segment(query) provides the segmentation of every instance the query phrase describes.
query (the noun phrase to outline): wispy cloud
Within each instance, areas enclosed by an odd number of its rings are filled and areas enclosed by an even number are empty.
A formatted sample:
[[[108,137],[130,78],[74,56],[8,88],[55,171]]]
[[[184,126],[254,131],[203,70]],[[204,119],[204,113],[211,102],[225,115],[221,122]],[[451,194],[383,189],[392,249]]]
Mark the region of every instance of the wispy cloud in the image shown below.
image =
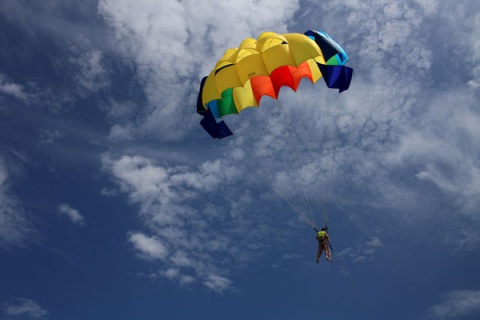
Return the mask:
[[[7,168],[0,157],[0,247],[8,248],[12,247],[23,246],[27,243],[29,238],[32,238],[33,233],[33,225],[27,218],[27,214],[17,198],[10,193],[7,182],[8,178]]]
[[[452,319],[459,319],[465,316],[471,317],[476,315],[480,315],[480,290],[455,290],[444,295],[439,303],[431,307],[429,315],[433,318],[441,320]]]
[[[446,198],[460,207],[459,213],[478,216],[479,194],[479,181],[478,148],[480,121],[477,110],[477,90],[472,87],[478,80],[478,62],[480,58],[478,42],[478,3],[468,2],[477,9],[464,10],[464,4],[438,1],[413,1],[395,2],[375,1],[347,1],[339,5],[328,2],[319,6],[330,13],[323,19],[323,27],[335,29],[334,37],[340,38],[355,68],[351,89],[343,95],[346,102],[335,116],[337,135],[345,139],[340,147],[335,150],[340,184],[348,183],[363,194],[354,200],[346,195],[342,201],[368,201],[370,205],[385,207],[401,216],[398,212],[426,211],[421,209],[425,202],[425,194],[419,190],[426,186],[426,180],[441,190]],[[460,70],[456,73],[446,72],[442,67],[442,62],[453,56],[464,57],[452,63]],[[438,51],[435,44],[449,34],[455,39]],[[446,214],[440,207],[436,214]],[[411,179],[416,175],[422,180]]]
[[[90,50],[86,50],[82,48],[72,47],[71,50],[71,56],[69,60],[75,70],[75,80],[80,89],[85,91],[85,93],[90,94],[94,93],[106,88],[110,85],[110,79],[108,71],[103,61],[103,53],[98,49],[93,48]]]
[[[209,275],[207,279],[204,281],[204,285],[210,289],[216,292],[220,293],[224,291],[229,288],[231,284],[231,280],[228,279],[224,277],[215,275]]]
[[[292,253],[287,253],[283,255],[282,258],[286,260],[291,260],[298,259],[302,257],[300,254]]]
[[[66,216],[70,219],[72,223],[77,224],[83,226],[85,225],[85,219],[83,215],[76,209],[71,207],[68,203],[63,203],[58,206],[58,211],[61,215],[65,215]]]
[[[57,1],[51,1],[45,6],[26,6],[15,1],[4,1],[0,7],[0,11],[21,39],[18,43],[31,43],[30,47],[14,44],[10,50],[17,52],[10,62],[20,64],[33,71],[30,75],[22,74],[20,79],[13,81],[17,68],[10,68],[7,74],[0,74],[0,95],[9,95],[16,98],[26,104],[39,106],[50,112],[56,112],[71,106],[80,98],[89,96],[109,87],[110,83],[109,66],[105,63],[104,54],[110,48],[97,27],[94,31],[91,24],[87,22],[93,15],[95,7],[87,3],[79,3],[72,5],[66,5]],[[36,76],[33,75],[38,66],[38,45],[43,46],[46,38],[50,40],[48,54],[50,55],[46,67],[49,71]],[[81,24],[65,17],[70,14],[75,15],[83,16]],[[96,34],[92,38],[89,34]]]
[[[2,94],[3,95],[14,97],[26,105],[35,105],[43,107],[47,111],[55,113],[67,105],[71,105],[75,98],[76,94],[72,94],[71,92],[67,92],[61,88],[52,88],[47,85],[38,83],[34,81],[26,81],[23,83],[18,83],[14,82],[6,75],[0,73],[0,99]]]
[[[429,102],[429,110],[423,114],[421,123],[411,128],[409,132],[402,136],[397,149],[389,154],[386,159],[393,165],[412,165],[420,169],[414,176],[424,183],[430,183],[436,186],[458,206],[460,213],[470,216],[479,218],[477,209],[480,204],[480,168],[477,160],[480,156],[480,152],[476,146],[480,138],[480,117],[474,106],[476,100],[472,94],[464,90],[457,92],[440,93]],[[433,128],[425,131],[424,127]]]
[[[167,167],[159,165],[155,161],[139,156],[125,156],[118,158],[104,156],[104,169],[112,174],[120,191],[127,193],[131,201],[139,206],[139,215],[148,227],[150,235],[145,232],[133,232],[129,234],[128,239],[140,256],[146,259],[160,261],[161,268],[157,274],[183,285],[201,283],[210,289],[216,291],[222,291],[232,286],[229,274],[262,251],[261,239],[267,231],[268,216],[257,215],[251,212],[247,206],[237,205],[242,198],[249,198],[247,189],[242,197],[240,190],[235,190],[233,182],[240,178],[240,171],[223,161],[205,162],[198,169],[179,165]]]
[[[348,259],[355,263],[361,263],[369,261],[373,259],[376,252],[379,248],[383,246],[381,240],[377,237],[373,237],[367,241],[357,241],[359,242],[355,247],[351,247],[344,249],[336,254],[337,257],[341,259]]]
[[[470,253],[477,249],[480,245],[480,231],[476,228],[469,226],[465,227],[448,234],[445,241],[448,243],[455,244],[451,248],[453,254],[461,254]]]
[[[23,85],[16,83],[9,79],[8,78],[5,74],[0,73],[0,94],[12,96],[18,99],[23,101],[27,101],[28,99],[28,95],[25,91],[25,89]]]
[[[40,137],[39,139],[41,143],[46,144],[51,144],[53,143],[63,136],[59,131],[54,129],[55,130],[48,129],[44,129],[40,131]]]
[[[211,232],[209,226],[226,227],[225,215],[237,219],[246,219],[241,210],[254,210],[260,183],[265,190],[267,184],[290,200],[303,202],[302,195],[315,199],[320,194],[345,207],[362,205],[388,209],[381,212],[399,220],[403,213],[416,212],[421,216],[423,207],[440,208],[434,214],[445,212],[436,202],[426,199],[423,189],[444,195],[451,201],[458,199],[461,213],[470,217],[478,215],[479,157],[477,143],[480,138],[475,86],[479,53],[475,45],[478,31],[461,21],[475,20],[470,10],[461,10],[463,5],[438,1],[363,1],[326,2],[318,5],[325,13],[320,27],[339,41],[349,54],[355,70],[353,83],[349,91],[333,98],[326,94],[322,82],[315,86],[303,85],[301,94],[291,96],[287,90],[281,92],[281,101],[276,104],[263,101],[260,109],[229,118],[236,135],[230,140],[180,151],[180,157],[190,158],[186,165],[155,161],[151,154],[140,150],[118,151],[119,156],[104,157],[104,165],[119,187],[139,209],[139,213],[149,230],[140,237],[158,251],[159,243],[168,250],[158,252],[136,243],[135,248],[145,255],[165,252],[157,258],[165,265],[159,274],[178,282],[183,274],[205,284],[210,274],[228,278],[226,270],[217,271],[235,259],[243,259],[231,233]],[[142,83],[147,102],[138,113],[132,112],[136,104],[111,101],[109,115],[140,115],[133,121],[116,121],[111,128],[112,140],[125,141],[143,135],[164,141],[181,140],[187,135],[197,142],[192,132],[199,123],[193,112],[178,106],[194,105],[200,77],[206,75],[226,48],[236,46],[246,37],[255,36],[266,30],[285,31],[299,4],[294,1],[266,1],[256,4],[238,2],[218,5],[214,8],[209,1],[184,2],[168,1],[119,2],[104,0],[99,2],[99,10],[114,32],[120,53],[133,60],[137,67],[136,76]],[[382,245],[380,237],[374,237],[338,254],[354,262],[368,262]],[[443,64],[453,56],[459,57],[453,62],[459,73],[444,72]],[[442,43],[446,34],[451,39],[445,51],[438,52],[436,42]],[[317,21],[318,15],[312,10],[304,14],[305,21]],[[262,205],[272,201],[272,190],[262,193]],[[227,190],[236,196],[220,199],[211,195],[226,194]],[[300,137],[288,138],[292,128],[299,131]],[[471,232],[463,238],[470,243],[476,242]],[[449,12],[456,12],[462,19],[451,19]],[[224,32],[233,24],[236,30]],[[201,11],[202,15],[192,14],[192,10]],[[253,235],[242,234],[240,238],[245,239]],[[266,13],[274,6],[274,15]],[[234,152],[237,161],[230,161]]]
[[[22,318],[27,317],[31,319],[43,319],[50,313],[46,309],[36,302],[30,299],[19,298],[6,303],[4,303],[4,310],[6,315],[16,318]]]

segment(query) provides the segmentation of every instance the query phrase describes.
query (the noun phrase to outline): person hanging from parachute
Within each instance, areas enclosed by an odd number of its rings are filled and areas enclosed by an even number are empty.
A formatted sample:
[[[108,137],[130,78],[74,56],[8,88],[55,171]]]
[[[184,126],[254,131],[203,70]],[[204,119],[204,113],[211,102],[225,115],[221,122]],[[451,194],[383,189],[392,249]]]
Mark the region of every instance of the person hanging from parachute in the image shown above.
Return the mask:
[[[325,252],[325,257],[327,261],[333,262],[330,250],[331,246],[330,242],[330,238],[327,231],[327,227],[326,226],[319,230],[314,227],[314,229],[317,233],[316,238],[315,238],[318,242],[318,247],[316,259],[316,260],[317,265],[324,250]]]
[[[249,107],[259,107],[262,97],[267,96],[277,100],[282,87],[289,87],[296,92],[302,79],[307,79],[314,83],[323,78],[327,87],[331,89],[338,89],[340,93],[349,89],[353,73],[353,69],[345,65],[348,60],[348,55],[332,38],[322,31],[309,30],[304,33],[294,33],[278,34],[274,32],[262,32],[258,38],[245,38],[237,48],[228,48],[209,74],[201,79],[196,111],[202,117],[200,124],[207,133],[214,139],[224,139],[234,134],[223,120],[225,116],[239,114]],[[278,196],[286,201],[299,216],[312,226],[317,233],[318,246],[317,263],[324,250],[327,261],[332,261],[330,251],[331,247],[326,225],[321,231],[316,228],[313,213],[310,206],[297,205],[295,201],[295,195],[283,191],[272,183],[271,186]]]

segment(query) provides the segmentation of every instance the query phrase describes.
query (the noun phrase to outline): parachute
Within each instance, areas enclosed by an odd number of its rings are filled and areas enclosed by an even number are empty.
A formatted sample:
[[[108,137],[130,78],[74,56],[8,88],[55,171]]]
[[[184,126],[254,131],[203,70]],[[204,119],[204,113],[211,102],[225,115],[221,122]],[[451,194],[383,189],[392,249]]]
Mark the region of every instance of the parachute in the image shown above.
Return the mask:
[[[226,115],[238,115],[247,108],[260,106],[261,99],[265,96],[278,100],[281,87],[289,87],[296,93],[302,79],[308,79],[314,85],[321,77],[329,89],[337,89],[341,93],[349,88],[354,69],[346,66],[348,55],[326,32],[310,30],[303,34],[299,33],[278,34],[273,32],[264,32],[257,39],[249,38],[242,41],[238,48],[229,48],[217,62],[210,74],[201,80],[197,103],[197,113],[203,117],[199,123],[212,138],[222,139],[234,134],[223,120]],[[291,150],[277,157],[275,153],[279,148],[271,147],[266,151],[271,160],[282,158],[281,162],[277,161],[265,162],[258,158],[246,157],[246,161],[254,170],[257,176],[270,185],[273,191],[312,226],[316,227],[309,196],[314,188],[310,182],[298,181],[302,171],[310,170],[312,163],[320,163],[312,155],[307,159],[299,157],[299,150]],[[285,143],[293,149],[300,148],[302,143],[308,149],[305,137],[309,135],[304,131],[302,137],[296,141]],[[325,171],[323,187],[330,188],[333,173]],[[301,131],[306,124],[298,125],[290,118],[294,126],[286,126],[293,130]],[[328,205],[323,203],[323,217],[326,224],[328,217]],[[275,173],[272,177],[266,174],[267,168],[261,168],[262,163]],[[317,169],[316,173],[310,172],[314,180],[320,181],[319,177],[320,173]],[[318,152],[318,144],[314,141],[312,154]],[[282,162],[287,168],[272,168]],[[321,195],[325,199],[330,198],[327,190]],[[333,161],[334,155],[328,155]],[[256,126],[256,132],[261,131]],[[286,156],[291,157],[287,161]]]
[[[227,49],[223,57],[219,59],[211,73],[201,81],[197,102],[197,112],[204,117],[199,124],[214,138],[222,139],[233,134],[221,117],[231,114],[237,114],[249,107],[259,106],[261,98],[265,95],[277,99],[281,87],[287,86],[296,91],[302,78],[308,78],[313,84],[323,77],[328,88],[337,89],[341,92],[348,89],[352,78],[353,69],[345,66],[348,56],[340,46],[324,32],[310,30],[302,34],[298,33],[280,34],[272,32],[264,32],[257,39],[249,38],[245,39],[238,48]]]

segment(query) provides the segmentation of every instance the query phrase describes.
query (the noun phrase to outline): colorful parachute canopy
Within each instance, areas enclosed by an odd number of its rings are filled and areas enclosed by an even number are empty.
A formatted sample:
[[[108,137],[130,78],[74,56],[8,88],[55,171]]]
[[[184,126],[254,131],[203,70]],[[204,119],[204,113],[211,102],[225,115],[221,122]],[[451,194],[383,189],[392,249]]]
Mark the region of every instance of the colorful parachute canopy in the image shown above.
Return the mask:
[[[204,129],[214,138],[223,138],[233,134],[221,117],[230,114],[236,114],[249,107],[258,106],[262,97],[266,95],[276,99],[282,86],[287,86],[296,91],[302,79],[307,77],[313,84],[323,76],[328,87],[337,89],[341,92],[349,88],[353,70],[343,65],[348,61],[348,56],[343,49],[324,32],[310,30],[303,34],[296,33],[280,34],[269,32],[262,33],[258,39],[248,38],[243,41],[238,48],[228,49],[208,76],[202,79],[197,102],[197,112],[205,117],[200,122]]]

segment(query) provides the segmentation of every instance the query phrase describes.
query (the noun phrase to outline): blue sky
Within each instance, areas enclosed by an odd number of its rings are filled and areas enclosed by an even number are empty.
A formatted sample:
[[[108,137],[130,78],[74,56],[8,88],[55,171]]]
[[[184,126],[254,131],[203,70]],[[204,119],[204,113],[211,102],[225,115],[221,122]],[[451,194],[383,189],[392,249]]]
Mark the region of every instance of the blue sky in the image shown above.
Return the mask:
[[[0,319],[305,319],[478,319],[480,315],[480,150],[480,113],[478,105],[480,84],[480,5],[478,1],[411,0],[321,1],[269,0],[259,1],[167,0],[29,1],[0,0]],[[283,88],[278,101],[263,99],[260,108],[224,119],[236,135],[218,142],[201,129],[195,109],[200,79],[208,73],[225,50],[265,31],[302,33],[310,29],[326,31],[348,52],[354,73],[351,88],[340,95],[319,83],[302,82],[298,93]],[[315,264],[315,234],[299,213],[299,206],[316,217],[318,227],[328,220],[335,262]]]

